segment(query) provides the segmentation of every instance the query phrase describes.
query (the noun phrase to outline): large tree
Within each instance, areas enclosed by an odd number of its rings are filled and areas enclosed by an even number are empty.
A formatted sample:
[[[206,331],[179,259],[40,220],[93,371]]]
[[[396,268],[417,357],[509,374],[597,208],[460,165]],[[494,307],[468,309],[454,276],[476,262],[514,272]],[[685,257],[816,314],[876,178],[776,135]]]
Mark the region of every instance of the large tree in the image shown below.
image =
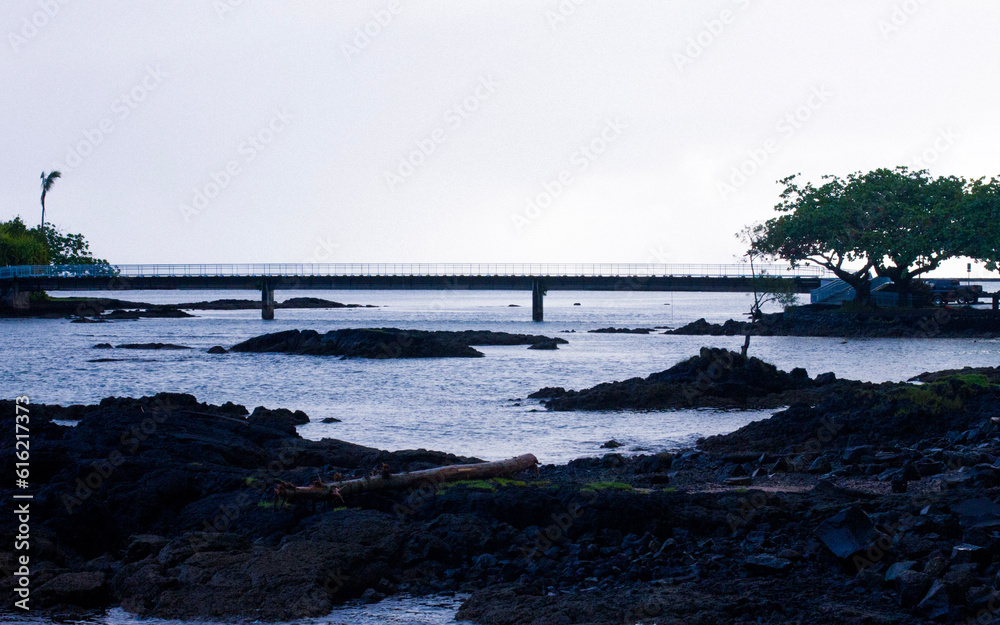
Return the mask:
[[[889,278],[901,294],[909,294],[914,278],[935,269],[945,260],[963,253],[963,229],[969,226],[970,219],[965,208],[968,183],[960,177],[933,178],[926,172],[899,167],[895,169],[879,169],[866,173],[853,173],[844,178],[826,175],[824,184],[816,188],[810,182],[800,187],[793,176],[782,181],[786,186],[776,210],[783,214],[766,222],[761,229],[761,249],[795,263],[810,261],[827,268],[855,289],[857,303],[868,304],[871,298],[870,273]]]
[[[963,220],[962,208],[966,181],[958,177],[931,178],[926,171],[911,171],[903,166],[894,170],[882,169],[850,177],[848,192],[863,209],[872,229],[863,241],[865,256],[873,261],[876,274],[890,278],[901,296],[911,293],[913,279],[937,268],[945,260],[960,254],[960,224]]]
[[[1000,270],[1000,179],[996,178],[988,180],[982,178],[969,182],[961,210],[962,217],[958,228],[962,255],[984,262],[990,271]]]
[[[870,300],[870,272],[875,263],[865,255],[864,241],[870,234],[870,224],[861,208],[846,191],[847,183],[835,177],[826,176],[822,185],[818,187],[809,182],[801,187],[796,180],[797,176],[791,176],[780,181],[786,186],[774,210],[782,214],[757,227],[756,236],[757,248],[761,253],[786,259],[794,265],[811,262],[829,269],[839,278],[855,289],[858,301],[866,303]]]

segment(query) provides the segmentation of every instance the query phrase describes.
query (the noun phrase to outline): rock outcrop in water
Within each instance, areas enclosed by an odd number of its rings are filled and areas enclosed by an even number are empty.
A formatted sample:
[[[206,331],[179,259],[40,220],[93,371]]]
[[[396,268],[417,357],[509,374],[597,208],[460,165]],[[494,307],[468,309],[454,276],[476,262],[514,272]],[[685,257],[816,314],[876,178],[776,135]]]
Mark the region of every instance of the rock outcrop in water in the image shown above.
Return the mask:
[[[780,407],[802,401],[813,400],[821,394],[828,392],[829,375],[811,379],[803,368],[785,372],[756,358],[747,358],[724,349],[702,348],[700,354],[663,371],[646,377],[600,384],[594,387],[578,391],[547,387],[532,394],[528,398],[543,399],[549,409],[560,411],[575,410],[657,410],[699,407],[753,409]]]
[[[373,329],[340,329],[321,334],[312,330],[292,330],[258,336],[233,346],[230,352],[263,352],[345,357],[350,358],[426,358],[449,357],[482,357],[483,353],[473,349],[470,345],[530,345],[566,343],[564,339],[553,339],[542,336],[486,331],[436,331],[402,330],[391,328]]]
[[[753,328],[752,335],[767,336],[877,337],[948,338],[988,337],[1000,337],[1000,315],[990,310],[962,308],[900,309],[876,309],[852,311],[824,306],[801,306],[787,309],[784,313],[765,314]],[[744,336],[751,324],[746,321],[729,320],[722,324],[712,324],[702,318],[674,330],[668,330],[664,334],[687,335]]]

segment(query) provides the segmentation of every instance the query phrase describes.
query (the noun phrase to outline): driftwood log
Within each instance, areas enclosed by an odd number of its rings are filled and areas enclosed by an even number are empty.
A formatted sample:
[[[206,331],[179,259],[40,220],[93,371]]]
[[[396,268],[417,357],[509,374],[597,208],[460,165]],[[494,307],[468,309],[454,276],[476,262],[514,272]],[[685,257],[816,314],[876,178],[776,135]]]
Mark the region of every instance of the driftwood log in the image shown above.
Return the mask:
[[[344,496],[374,491],[392,489],[402,489],[426,485],[435,486],[445,482],[463,480],[485,479],[518,473],[524,470],[537,467],[538,462],[534,454],[526,454],[511,459],[473,464],[459,464],[406,473],[390,474],[384,464],[381,471],[362,478],[332,482],[324,482],[317,480],[307,486],[298,487],[288,482],[281,482],[275,488],[276,499],[290,501],[320,501],[343,500]]]

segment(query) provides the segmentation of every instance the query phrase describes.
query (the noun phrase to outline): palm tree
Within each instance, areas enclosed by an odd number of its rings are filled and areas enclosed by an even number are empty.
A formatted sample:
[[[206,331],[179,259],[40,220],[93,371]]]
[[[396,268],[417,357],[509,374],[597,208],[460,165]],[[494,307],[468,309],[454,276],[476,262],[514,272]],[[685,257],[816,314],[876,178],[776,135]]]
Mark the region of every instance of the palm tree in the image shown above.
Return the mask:
[[[52,171],[47,176],[44,170],[41,174],[41,187],[42,191],[41,196],[42,216],[41,221],[41,227],[44,228],[45,202],[46,195],[53,185],[55,180],[61,177],[61,172],[57,171]]]

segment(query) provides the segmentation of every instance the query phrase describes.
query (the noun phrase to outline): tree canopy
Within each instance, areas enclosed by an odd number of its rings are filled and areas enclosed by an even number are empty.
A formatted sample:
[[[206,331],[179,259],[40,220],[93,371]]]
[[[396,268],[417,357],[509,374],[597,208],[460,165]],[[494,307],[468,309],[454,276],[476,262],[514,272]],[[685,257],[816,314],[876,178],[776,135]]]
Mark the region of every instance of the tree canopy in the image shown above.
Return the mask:
[[[64,233],[50,225],[29,229],[18,216],[8,222],[0,222],[0,262],[4,265],[48,265],[108,264],[106,260],[94,258],[89,248],[89,244],[81,234]]]
[[[890,279],[900,292],[909,292],[914,278],[938,268],[943,261],[956,256],[967,256],[996,265],[998,242],[996,221],[999,215],[1000,182],[970,181],[954,176],[934,178],[925,171],[912,171],[905,167],[850,174],[845,178],[825,175],[823,185],[799,184],[794,175],[781,181],[785,186],[775,210],[782,214],[757,227],[756,245],[760,252],[789,260],[794,264],[808,261],[827,268],[855,289],[858,302],[869,302],[871,272]],[[984,220],[989,220],[991,232],[984,231]]]

